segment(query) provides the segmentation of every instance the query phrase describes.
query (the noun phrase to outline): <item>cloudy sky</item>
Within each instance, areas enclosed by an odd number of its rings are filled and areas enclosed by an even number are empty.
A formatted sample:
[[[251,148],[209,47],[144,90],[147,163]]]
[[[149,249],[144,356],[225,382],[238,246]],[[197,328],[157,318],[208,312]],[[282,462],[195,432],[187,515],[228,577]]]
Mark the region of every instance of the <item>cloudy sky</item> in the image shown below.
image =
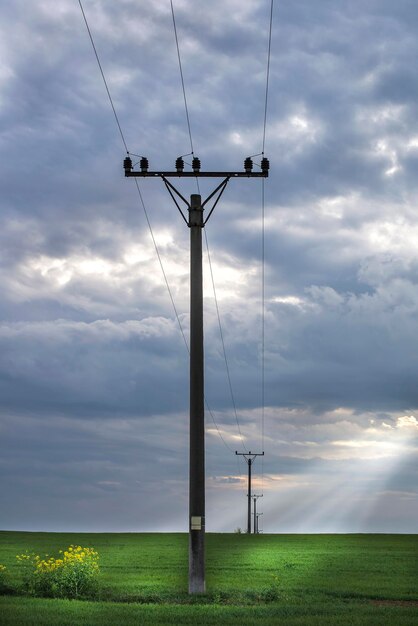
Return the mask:
[[[207,423],[207,530],[231,531],[246,524],[246,466],[234,450],[266,451],[254,464],[254,479],[263,532],[418,532],[418,68],[418,4],[412,0],[283,0],[275,2],[265,151],[272,165],[265,187],[265,408],[263,421],[261,380],[262,278],[261,180],[231,180],[206,229],[240,436],[227,377],[208,258],[205,250],[205,326]],[[187,530],[188,513],[188,356],[134,181],[123,177],[124,149],[77,0],[13,1],[0,6],[1,293],[0,308],[0,433],[2,490],[0,528],[30,530],[128,531]],[[270,0],[174,1],[195,154],[205,169],[241,169],[244,157],[261,152]],[[169,0],[84,0],[84,7],[129,151],[149,157],[151,169],[171,169],[177,156],[191,152]],[[140,190],[186,339],[188,335],[189,233],[160,180],[140,180]],[[194,179],[178,181],[183,195],[197,192]],[[202,195],[208,195],[217,181],[201,183]]]

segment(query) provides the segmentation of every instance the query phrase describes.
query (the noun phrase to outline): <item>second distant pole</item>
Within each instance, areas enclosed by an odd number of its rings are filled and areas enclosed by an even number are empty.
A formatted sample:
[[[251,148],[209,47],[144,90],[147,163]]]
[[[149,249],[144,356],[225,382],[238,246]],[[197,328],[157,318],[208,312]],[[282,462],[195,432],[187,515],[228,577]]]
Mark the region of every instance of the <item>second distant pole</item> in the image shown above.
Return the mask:
[[[244,457],[247,463],[248,467],[248,495],[247,493],[248,501],[247,526],[247,533],[251,535],[251,468],[254,461],[257,456],[264,456],[264,451],[261,453],[253,453],[250,451],[247,453],[240,453],[236,450],[236,454]]]

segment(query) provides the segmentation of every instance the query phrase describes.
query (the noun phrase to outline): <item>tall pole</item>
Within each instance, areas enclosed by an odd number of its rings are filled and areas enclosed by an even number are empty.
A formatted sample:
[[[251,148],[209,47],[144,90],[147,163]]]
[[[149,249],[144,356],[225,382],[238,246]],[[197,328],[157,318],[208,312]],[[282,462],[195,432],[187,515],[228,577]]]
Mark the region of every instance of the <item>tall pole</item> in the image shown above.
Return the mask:
[[[175,170],[163,171],[149,171],[149,161],[144,155],[139,160],[140,170],[135,170],[129,152],[123,162],[125,177],[156,177],[161,178],[184,221],[190,229],[190,242],[191,248],[190,263],[190,431],[189,502],[189,593],[205,593],[205,587],[205,471],[204,448],[204,362],[203,339],[203,298],[202,275],[202,230],[212,214],[231,178],[267,178],[269,171],[269,161],[264,155],[259,166],[261,171],[253,172],[253,162],[250,156],[244,160],[244,171],[201,171],[200,159],[194,156],[192,160],[192,171],[184,171],[184,162],[182,156],[176,159]],[[190,204],[169,180],[169,178],[195,177],[220,178],[224,179],[202,203],[200,194],[192,194]],[[203,220],[204,207],[210,201],[214,201],[207,217]],[[180,206],[179,200],[188,207],[189,214],[187,218]],[[251,532],[251,519],[249,511],[249,532]],[[252,486],[249,482],[249,495]]]
[[[189,478],[189,593],[205,593],[205,464],[204,425],[204,359],[203,336],[203,298],[202,275],[202,244],[203,210],[201,203],[201,196],[194,193],[191,197],[189,212],[190,242],[190,396],[190,455]]]

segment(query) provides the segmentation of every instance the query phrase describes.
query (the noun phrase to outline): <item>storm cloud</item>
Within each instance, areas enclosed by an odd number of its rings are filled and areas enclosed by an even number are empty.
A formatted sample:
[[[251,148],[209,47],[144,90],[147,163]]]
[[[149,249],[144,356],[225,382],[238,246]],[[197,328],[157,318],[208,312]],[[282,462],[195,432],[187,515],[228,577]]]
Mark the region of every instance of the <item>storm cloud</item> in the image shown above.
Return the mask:
[[[265,186],[265,407],[262,411],[262,255],[261,182],[232,179],[206,227],[212,268],[205,251],[204,275],[207,424],[207,530],[230,531],[246,522],[246,467],[234,451],[266,449],[254,466],[256,488],[265,494],[258,504],[265,532],[417,532],[418,388],[418,210],[418,108],[417,104],[418,8],[411,1],[275,2],[273,25],[265,153],[272,165]],[[0,438],[3,486],[1,528],[36,530],[186,530],[188,493],[188,393],[189,255],[188,230],[159,180],[140,181],[141,200],[133,180],[123,178],[124,148],[77,0],[16,1],[0,7],[0,174],[2,227],[0,231]],[[270,2],[226,0],[200,4],[179,0],[174,3],[194,149],[205,169],[242,169],[245,156],[261,153],[262,144]],[[132,153],[149,157],[151,169],[172,169],[176,157],[191,152],[169,2],[83,2],[126,144]],[[213,273],[237,417],[234,412],[221,341],[210,269]],[[150,222],[178,315],[174,311],[146,219]],[[194,179],[177,183],[183,196],[197,191]],[[216,182],[202,182],[201,193],[208,196]]]

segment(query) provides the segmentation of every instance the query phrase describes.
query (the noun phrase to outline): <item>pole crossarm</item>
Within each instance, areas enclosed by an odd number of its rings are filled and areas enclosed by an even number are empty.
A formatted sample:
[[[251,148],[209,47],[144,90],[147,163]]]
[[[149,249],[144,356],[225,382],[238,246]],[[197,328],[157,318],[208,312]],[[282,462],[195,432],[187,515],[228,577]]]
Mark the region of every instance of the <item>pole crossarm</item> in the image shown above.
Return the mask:
[[[238,171],[201,171],[201,163],[199,158],[195,157],[192,160],[192,171],[184,171],[185,162],[182,157],[178,157],[175,164],[176,170],[162,171],[149,171],[149,162],[146,157],[142,156],[139,162],[140,170],[135,170],[128,152],[127,156],[124,160],[123,165],[126,177],[140,177],[144,178],[148,177],[173,178],[179,178],[183,177],[194,178],[204,177],[217,178],[267,178],[269,174],[269,161],[264,155],[259,166],[261,171],[253,172],[254,163],[251,157],[247,157],[244,162],[244,170]]]
[[[197,178],[201,177],[222,178],[228,177],[229,178],[264,178],[268,177],[268,171],[254,172],[245,172],[211,171],[186,172],[168,171],[149,171],[125,170],[125,177],[154,177],[169,178],[178,177],[176,178],[184,177]]]
[[[243,457],[248,461],[251,457],[251,462],[254,461],[255,457],[260,456],[264,456],[264,451],[260,453],[252,453],[250,450],[247,454],[246,452],[242,453],[241,453],[237,451],[234,453],[237,455],[245,456]]]

